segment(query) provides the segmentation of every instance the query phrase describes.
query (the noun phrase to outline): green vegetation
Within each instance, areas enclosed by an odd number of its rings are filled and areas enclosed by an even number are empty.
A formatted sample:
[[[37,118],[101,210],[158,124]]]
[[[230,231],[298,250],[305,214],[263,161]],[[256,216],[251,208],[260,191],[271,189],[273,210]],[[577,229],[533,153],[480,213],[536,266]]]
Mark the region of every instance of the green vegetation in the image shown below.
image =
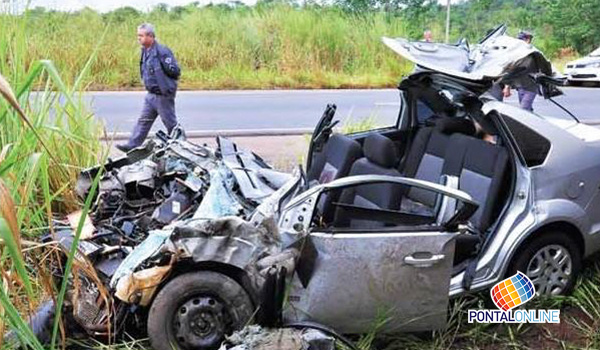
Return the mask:
[[[163,11],[158,9],[148,14],[139,13],[132,9],[123,9],[104,15],[88,10],[73,14],[31,11],[31,24],[27,29],[28,46],[27,61],[42,57],[50,58],[68,76],[74,76],[96,43],[99,35],[108,26],[106,38],[100,47],[98,60],[92,67],[86,83],[93,89],[114,88],[139,88],[139,46],[136,41],[136,28],[142,21],[150,21],[156,25],[159,40],[173,49],[183,70],[180,84],[182,88],[220,89],[267,88],[294,88],[388,86],[395,84],[400,76],[412,68],[381,44],[380,37],[384,35],[403,35],[405,31],[403,22],[383,13],[374,13],[366,17],[349,15],[340,9],[298,8],[287,5],[275,5],[263,7],[231,9],[224,7],[186,8],[180,11]]]
[[[28,12],[28,24],[24,31],[22,62],[28,67],[41,58],[53,60],[68,82],[72,83],[106,28],[106,37],[100,47],[97,59],[83,83],[91,89],[141,89],[138,69],[139,49],[136,39],[136,26],[145,21],[154,22],[160,40],[172,48],[184,70],[180,85],[182,89],[321,88],[392,87],[406,74],[412,70],[412,65],[402,60],[380,42],[381,36],[400,36],[421,39],[424,29],[431,28],[435,40],[443,41],[445,9],[435,1],[414,0],[340,0],[326,7],[307,2],[302,6],[283,0],[267,0],[251,8],[240,4],[199,7],[195,4],[170,9],[160,5],[147,14],[128,7],[104,14],[87,9],[71,14],[34,9]],[[487,30],[501,23],[507,23],[513,35],[522,27],[536,32],[535,44],[553,59],[587,53],[600,43],[600,29],[596,26],[599,10],[591,0],[577,0],[578,6],[572,6],[568,0],[471,0],[453,6],[451,42],[463,36],[475,43]],[[0,15],[0,21],[16,23]]]
[[[64,82],[54,65],[49,61],[32,60],[26,61],[28,51],[26,31],[27,22],[25,18],[3,18],[0,22],[0,62],[0,95],[5,99],[0,99],[0,191],[0,263],[2,270],[0,278],[0,340],[6,329],[12,328],[24,344],[33,349],[43,349],[26,324],[26,315],[36,308],[41,295],[53,295],[47,263],[53,254],[41,254],[43,245],[34,240],[48,230],[54,217],[81,207],[73,191],[75,180],[81,168],[95,164],[101,151],[99,139],[101,129],[80,98],[79,93],[84,76],[91,66],[93,55],[80,65],[80,74],[74,76],[70,85]],[[32,93],[33,86],[42,87],[38,92]]]

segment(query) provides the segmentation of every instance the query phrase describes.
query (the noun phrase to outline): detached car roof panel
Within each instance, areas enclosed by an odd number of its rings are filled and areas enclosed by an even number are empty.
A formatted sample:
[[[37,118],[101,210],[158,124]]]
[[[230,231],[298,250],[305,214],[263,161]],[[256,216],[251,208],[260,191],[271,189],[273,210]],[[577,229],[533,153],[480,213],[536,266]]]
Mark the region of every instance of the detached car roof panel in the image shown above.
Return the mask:
[[[533,56],[537,61],[541,59],[550,67],[550,63],[537,48],[521,40],[503,34],[501,35],[491,35],[471,49],[465,40],[456,45],[418,41],[412,41],[402,38],[394,38],[382,37],[383,43],[401,56],[424,68],[459,78],[475,81],[490,80],[498,79],[507,73],[509,67],[518,67],[522,60],[529,56]]]

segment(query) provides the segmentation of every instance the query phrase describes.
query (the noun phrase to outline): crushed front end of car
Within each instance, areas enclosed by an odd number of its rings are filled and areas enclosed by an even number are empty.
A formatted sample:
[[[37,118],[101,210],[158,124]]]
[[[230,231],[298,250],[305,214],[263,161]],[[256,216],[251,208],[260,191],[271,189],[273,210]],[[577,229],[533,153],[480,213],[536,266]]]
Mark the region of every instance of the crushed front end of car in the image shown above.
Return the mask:
[[[151,140],[118,159],[109,160],[106,164],[82,171],[77,184],[77,192],[83,200],[88,196],[94,177],[101,171],[98,190],[80,238],[71,276],[63,276],[63,267],[74,240],[76,223],[82,214],[76,213],[68,219],[55,221],[53,232],[46,237],[47,242],[57,242],[63,253],[52,268],[57,283],[66,277],[69,283],[63,313],[69,321],[69,332],[112,342],[125,332],[136,334],[140,330],[145,330],[149,307],[162,286],[177,275],[197,269],[226,268],[233,274],[244,270],[244,287],[251,292],[253,305],[260,305],[265,282],[273,283],[282,278],[281,271],[293,271],[299,252],[295,247],[283,250],[275,218],[283,202],[299,188],[302,174],[289,175],[272,170],[261,158],[250,152],[238,149],[232,141],[218,137],[216,149],[187,141],[184,136],[170,137],[163,136],[156,141]]]

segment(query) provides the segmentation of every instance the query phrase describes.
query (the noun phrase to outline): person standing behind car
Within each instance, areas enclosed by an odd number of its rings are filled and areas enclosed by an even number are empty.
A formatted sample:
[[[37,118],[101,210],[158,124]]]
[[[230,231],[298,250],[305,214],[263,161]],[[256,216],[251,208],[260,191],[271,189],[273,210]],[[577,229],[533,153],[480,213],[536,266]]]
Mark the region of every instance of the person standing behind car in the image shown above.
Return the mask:
[[[153,24],[145,23],[139,26],[137,32],[138,41],[141,46],[140,69],[141,78],[147,91],[144,101],[143,109],[131,136],[126,144],[115,145],[119,150],[126,152],[141,145],[147,136],[157,116],[159,115],[169,134],[177,124],[177,120],[175,112],[175,98],[177,90],[178,80],[181,74],[177,61],[172,52],[169,48],[158,43]]]
[[[518,96],[520,107],[529,111],[533,111],[533,103],[538,91],[538,85],[531,79],[526,77],[518,80],[517,87]],[[533,36],[530,32],[525,31],[521,31],[516,38],[524,41],[528,44],[532,44]],[[511,85],[506,85],[503,90],[503,97],[506,98],[511,96]],[[534,67],[536,62],[530,62],[525,75],[538,70]]]
[[[432,31],[428,29],[424,31],[423,37],[423,41],[428,42],[433,42]]]

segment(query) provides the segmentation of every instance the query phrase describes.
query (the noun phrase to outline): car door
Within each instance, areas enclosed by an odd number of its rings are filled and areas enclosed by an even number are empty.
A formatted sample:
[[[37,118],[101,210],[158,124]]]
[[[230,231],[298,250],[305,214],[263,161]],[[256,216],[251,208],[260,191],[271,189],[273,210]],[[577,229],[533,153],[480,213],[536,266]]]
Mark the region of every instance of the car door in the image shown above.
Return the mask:
[[[418,180],[385,176],[365,175],[341,179],[323,186],[319,195],[326,195],[331,189],[346,190],[356,186],[371,186],[376,183],[418,187],[422,190],[434,191],[441,198],[436,215],[430,217],[364,205],[351,206],[353,218],[360,221],[371,220],[374,227],[362,225],[358,228],[319,225],[318,212],[313,217],[310,226],[310,240],[316,252],[312,274],[309,279],[302,282],[298,276],[294,276],[285,313],[286,319],[297,321],[313,321],[330,326],[342,333],[363,333],[374,329],[386,332],[430,330],[444,328],[446,321],[446,314],[457,224],[466,220],[477,207],[467,194],[450,188]],[[304,204],[295,203],[301,212],[307,212],[306,203],[313,203],[319,200],[313,195],[304,199]],[[458,211],[450,205],[451,200],[456,206],[456,200],[462,202]],[[290,223],[291,218],[289,209],[282,219]],[[449,211],[452,215],[438,214]],[[378,220],[386,224],[377,225]]]

